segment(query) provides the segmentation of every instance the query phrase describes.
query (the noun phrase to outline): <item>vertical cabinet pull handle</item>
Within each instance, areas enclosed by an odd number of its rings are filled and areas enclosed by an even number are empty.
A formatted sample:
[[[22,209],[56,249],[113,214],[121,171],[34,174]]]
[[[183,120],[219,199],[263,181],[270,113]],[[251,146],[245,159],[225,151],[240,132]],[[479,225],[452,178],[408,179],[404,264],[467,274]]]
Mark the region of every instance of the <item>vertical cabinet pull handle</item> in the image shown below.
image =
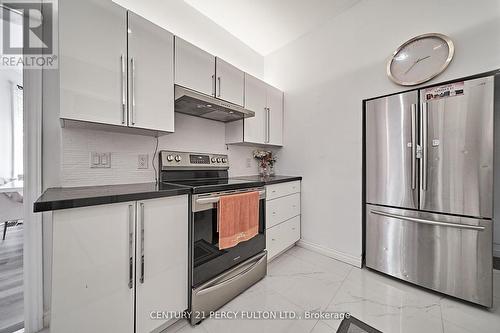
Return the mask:
[[[122,53],[121,58],[121,83],[122,111],[122,122],[120,123],[125,124],[126,122],[126,97],[127,93],[126,90],[127,86],[126,79],[126,62],[125,57]]]
[[[216,97],[221,97],[221,77],[219,77],[217,78],[218,82],[218,96]]]
[[[129,106],[130,112],[131,121],[131,125],[135,125],[136,100],[135,96],[136,84],[135,80],[136,78],[136,63],[135,58],[132,57],[130,61],[131,65],[131,78],[130,82],[131,86],[130,91],[131,89],[131,105]]]
[[[134,210],[133,205],[128,205],[129,211],[129,217],[128,215],[129,221],[129,240],[128,238],[129,246],[129,280],[128,285],[129,289],[133,289],[133,275],[134,273],[133,266],[134,246],[133,248],[134,234]]]
[[[412,143],[411,150],[412,159],[411,166],[411,182],[412,190],[415,190],[416,186],[416,104],[412,104],[411,107],[411,145]]]
[[[140,259],[141,257],[140,269],[141,273],[140,274],[140,283],[142,284],[144,283],[145,271],[145,264],[144,245],[145,241],[144,234],[145,229],[144,220],[144,203],[140,203],[140,238],[141,242],[140,249]]]
[[[269,143],[270,141],[270,130],[271,132],[270,123],[270,114],[271,112],[269,107],[267,107],[266,110],[266,124],[267,138],[266,143]]]
[[[211,78],[212,78],[212,96],[214,96],[215,98],[216,94],[216,83],[215,74],[213,74]]]
[[[427,134],[428,126],[428,105],[425,101],[422,106],[421,121],[421,138],[422,156],[420,166],[421,164],[421,187],[423,191],[427,191],[427,171],[428,149],[427,145],[428,137],[427,139],[428,133]]]

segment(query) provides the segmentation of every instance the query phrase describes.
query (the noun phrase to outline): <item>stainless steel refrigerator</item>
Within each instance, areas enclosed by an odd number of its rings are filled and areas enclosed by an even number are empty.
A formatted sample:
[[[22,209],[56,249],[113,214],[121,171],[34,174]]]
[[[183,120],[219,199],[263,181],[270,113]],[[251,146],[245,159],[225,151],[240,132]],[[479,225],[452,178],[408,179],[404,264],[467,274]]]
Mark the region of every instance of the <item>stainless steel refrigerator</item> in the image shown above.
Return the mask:
[[[389,275],[459,298],[488,307],[492,307],[492,264],[494,121],[494,104],[495,76],[486,77],[413,91],[366,101],[365,108],[365,237],[366,266]]]

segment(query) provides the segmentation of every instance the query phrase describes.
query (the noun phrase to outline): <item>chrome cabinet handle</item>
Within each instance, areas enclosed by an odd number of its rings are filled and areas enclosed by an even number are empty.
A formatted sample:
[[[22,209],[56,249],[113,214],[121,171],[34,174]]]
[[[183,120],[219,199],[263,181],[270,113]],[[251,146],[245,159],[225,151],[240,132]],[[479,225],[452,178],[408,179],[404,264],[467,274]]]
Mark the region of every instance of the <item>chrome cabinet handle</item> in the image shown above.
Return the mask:
[[[417,160],[416,151],[416,104],[411,104],[411,145],[412,143],[411,150],[412,159],[411,166],[411,182],[412,190],[415,190],[416,186],[416,158]]]
[[[266,138],[265,143],[269,143],[270,141],[270,108],[266,107],[265,109],[266,113]]]
[[[134,212],[133,205],[128,205],[129,211],[129,217],[128,215],[129,221],[129,241],[129,281],[128,285],[129,289],[133,289],[133,261],[134,251],[133,247],[134,233]]]
[[[427,188],[427,170],[428,150],[427,143],[428,113],[428,105],[425,101],[422,106],[421,121],[421,127],[420,131],[421,141],[422,157],[420,161],[421,171],[420,169],[421,175],[421,189],[426,192]]]
[[[486,227],[452,223],[446,222],[436,221],[424,219],[405,216],[374,210],[370,210],[372,214],[383,216],[416,223],[431,225],[456,228],[459,229],[466,229],[470,230],[483,231]]]
[[[130,109],[131,125],[135,125],[136,99],[135,93],[136,87],[136,81],[135,83],[136,75],[136,63],[135,58],[132,57],[130,61],[131,63],[131,78],[130,82],[131,86],[131,104],[129,107]]]
[[[144,245],[145,241],[144,234],[145,229],[144,220],[144,203],[140,203],[140,242],[141,240],[140,249],[140,253],[141,259],[140,268],[141,272],[140,277],[140,283],[142,284],[144,283],[145,271],[145,264]]]
[[[126,62],[125,57],[122,53],[121,58],[121,83],[122,87],[121,91],[122,99],[122,122],[120,123],[125,124],[126,122],[126,102],[127,104],[126,97],[127,93],[126,90],[127,86],[126,81]]]
[[[221,97],[221,77],[219,77],[217,78],[218,82],[218,96],[216,97]]]
[[[215,74],[213,74],[211,78],[212,78],[212,96],[214,96],[215,98],[216,94],[216,83]]]

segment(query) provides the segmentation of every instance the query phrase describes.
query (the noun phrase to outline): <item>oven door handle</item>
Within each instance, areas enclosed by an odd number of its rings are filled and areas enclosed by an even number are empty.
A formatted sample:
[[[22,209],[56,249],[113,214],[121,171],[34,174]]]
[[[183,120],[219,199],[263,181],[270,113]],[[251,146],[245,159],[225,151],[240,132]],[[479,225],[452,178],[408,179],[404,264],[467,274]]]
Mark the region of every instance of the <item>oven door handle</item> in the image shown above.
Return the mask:
[[[267,256],[265,252],[261,257],[257,258],[257,260],[253,260],[249,262],[242,268],[241,266],[232,270],[243,270],[236,275],[226,279],[225,279],[213,285],[213,281],[209,281],[204,285],[202,285],[196,293],[197,296],[200,296],[209,293],[214,290],[222,288],[227,285],[249,273],[260,265],[265,260],[267,260]],[[228,274],[229,276],[232,271],[229,271]]]
[[[202,205],[207,204],[211,204],[218,203],[220,200],[220,196],[215,197],[201,198],[196,199],[196,203]],[[265,194],[265,191],[259,191],[259,197],[262,199]],[[241,194],[239,193],[234,193],[237,194]]]

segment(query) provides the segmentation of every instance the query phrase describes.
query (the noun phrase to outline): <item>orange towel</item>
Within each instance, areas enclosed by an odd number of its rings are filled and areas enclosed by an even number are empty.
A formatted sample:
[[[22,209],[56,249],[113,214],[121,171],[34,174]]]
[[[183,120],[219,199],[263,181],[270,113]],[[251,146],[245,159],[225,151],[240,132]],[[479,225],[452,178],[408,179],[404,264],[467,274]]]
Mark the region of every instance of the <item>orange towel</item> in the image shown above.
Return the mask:
[[[222,196],[219,201],[218,208],[219,240],[219,249],[225,249],[233,247],[239,243],[250,239],[257,235],[259,230],[259,192],[250,192],[248,193],[236,194],[232,195]]]

